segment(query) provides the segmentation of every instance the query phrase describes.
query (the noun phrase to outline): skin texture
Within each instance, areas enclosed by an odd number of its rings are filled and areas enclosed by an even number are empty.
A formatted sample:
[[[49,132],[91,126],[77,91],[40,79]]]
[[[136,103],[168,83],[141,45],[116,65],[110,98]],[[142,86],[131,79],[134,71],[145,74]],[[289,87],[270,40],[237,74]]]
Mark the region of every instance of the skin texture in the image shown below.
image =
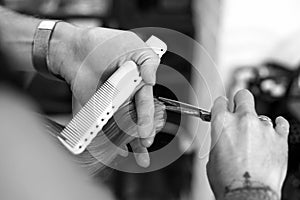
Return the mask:
[[[154,110],[153,87],[155,83],[155,74],[160,62],[159,58],[146,43],[141,40],[137,35],[132,32],[101,28],[94,28],[84,29],[78,28],[63,22],[58,24],[54,33],[50,46],[50,68],[52,72],[60,75],[70,84],[73,95],[78,102],[76,104],[82,106],[90,99],[100,85],[119,67],[123,65],[126,61],[131,60],[135,62],[138,66],[145,84],[135,95],[135,101],[138,119],[137,121],[138,127],[138,131],[140,138],[130,142],[134,150],[138,155],[136,156],[138,164],[143,167],[149,166],[150,162],[147,149],[152,143],[155,134],[154,121]],[[72,33],[70,39],[65,37],[68,32]]]
[[[234,100],[235,107],[232,113],[228,108],[228,101],[225,97],[221,97],[216,100],[212,109],[212,149],[210,153],[210,158],[207,167],[208,175],[210,184],[217,199],[224,199],[225,187],[229,186],[235,181],[243,181],[243,176],[247,171],[251,176],[251,180],[269,187],[280,197],[282,184],[286,175],[288,148],[287,139],[289,131],[289,123],[282,117],[277,117],[274,127],[270,122],[260,120],[257,115],[254,106],[255,105],[253,95],[247,90],[241,90],[235,95]]]
[[[138,65],[145,85],[137,92],[135,96],[138,118],[138,131],[140,138],[132,143],[135,150],[143,154],[138,156],[143,167],[147,167],[149,163],[147,148],[152,144],[155,133],[153,124],[154,116],[154,108],[152,88],[155,83],[155,74],[160,61],[159,57],[135,34],[131,32],[111,29],[99,28],[79,28],[65,22],[59,22],[54,30],[50,41],[49,52],[49,71],[64,78],[71,88],[77,104],[81,106],[84,105],[100,85],[119,67],[127,61],[132,60]],[[0,6],[0,28],[2,47],[3,51],[9,59],[10,64],[18,70],[25,71],[34,71],[32,60],[32,43],[36,29],[41,20],[36,18],[21,15]]]
[[[153,124],[154,110],[152,87],[155,83],[155,73],[159,63],[159,58],[138,36],[130,32],[102,28],[82,29],[61,21],[55,29],[50,43],[49,66],[50,71],[63,77],[70,85],[76,99],[81,106],[88,100],[99,85],[120,66],[127,60],[132,60],[139,66],[142,77],[146,84],[135,96],[137,110],[139,139],[132,142],[133,148],[137,154],[138,163],[146,168],[149,164],[149,159],[146,147],[151,145],[155,133]],[[228,102],[223,98],[217,99],[212,110],[212,141],[213,145],[208,166],[208,174],[211,185],[217,198],[222,200],[225,188],[235,180],[239,180],[247,170],[251,175],[252,180],[268,186],[277,192],[279,197],[283,181],[286,174],[287,162],[287,140],[289,125],[287,121],[281,117],[277,118],[275,129],[271,125],[258,119],[254,107],[253,97],[248,91],[242,90],[235,96],[235,109],[232,113],[228,109]],[[41,20],[21,15],[0,7],[0,27],[3,43],[3,50],[15,61],[14,66],[22,66],[23,70],[32,71],[31,54],[32,43],[35,30]],[[18,144],[14,138],[7,138],[1,147],[5,147],[9,144]],[[5,149],[10,148],[21,151],[26,148],[13,147],[9,145]],[[14,133],[24,132],[32,133],[28,126],[28,131],[23,130],[14,130]],[[35,141],[36,136],[27,136],[28,141]],[[28,151],[25,155],[31,155],[40,151]],[[7,130],[2,131],[9,136],[15,135]],[[40,183],[38,175],[33,183]],[[39,158],[50,158],[44,155],[38,155]],[[18,122],[12,115],[11,121]],[[37,143],[28,143],[28,147]],[[39,160],[39,164],[44,164],[43,160]],[[56,177],[53,173],[48,177]],[[19,121],[26,119],[25,115]],[[64,168],[69,169],[67,163]],[[54,160],[53,163],[62,163]],[[69,191],[78,191],[73,188]],[[15,128],[20,126],[11,126]],[[61,167],[59,171],[63,171]]]

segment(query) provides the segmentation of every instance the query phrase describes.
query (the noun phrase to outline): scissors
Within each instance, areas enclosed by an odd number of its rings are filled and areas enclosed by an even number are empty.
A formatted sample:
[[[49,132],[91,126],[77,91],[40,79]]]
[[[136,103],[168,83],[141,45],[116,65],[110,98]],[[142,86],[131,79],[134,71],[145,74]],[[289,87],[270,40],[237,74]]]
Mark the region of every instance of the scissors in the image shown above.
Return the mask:
[[[162,97],[158,97],[159,100],[165,104],[167,110],[178,113],[186,115],[198,117],[204,121],[209,122],[211,121],[211,112],[207,111],[195,106],[185,103]]]

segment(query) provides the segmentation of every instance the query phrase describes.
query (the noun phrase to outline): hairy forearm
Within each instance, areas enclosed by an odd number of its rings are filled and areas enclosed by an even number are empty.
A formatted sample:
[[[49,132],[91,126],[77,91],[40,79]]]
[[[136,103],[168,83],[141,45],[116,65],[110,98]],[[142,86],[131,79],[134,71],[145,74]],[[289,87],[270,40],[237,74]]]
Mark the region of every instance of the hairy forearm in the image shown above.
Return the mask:
[[[22,15],[9,10],[0,6],[0,23],[2,50],[5,55],[9,57],[8,61],[14,62],[12,66],[18,67],[20,71],[20,69],[26,71],[33,71],[33,67],[31,57],[31,53],[32,43],[36,27],[39,25],[40,20],[32,17]]]

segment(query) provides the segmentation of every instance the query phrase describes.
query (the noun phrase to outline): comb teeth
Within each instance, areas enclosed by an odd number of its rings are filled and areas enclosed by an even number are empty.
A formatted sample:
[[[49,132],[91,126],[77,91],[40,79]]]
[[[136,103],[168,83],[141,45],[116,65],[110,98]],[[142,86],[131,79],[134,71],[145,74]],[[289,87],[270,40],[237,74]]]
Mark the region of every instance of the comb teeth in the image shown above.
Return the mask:
[[[71,121],[61,133],[58,138],[63,144],[66,147],[74,154],[81,154],[86,148],[102,129],[107,122],[113,115],[116,110],[140,87],[144,84],[137,66],[135,62],[129,60],[122,64],[100,88],[73,119]],[[167,48],[166,44],[157,38],[153,36],[145,43],[149,46],[161,57],[166,52]]]
[[[74,152],[76,151],[80,154],[102,128],[106,123],[113,113],[111,111],[115,108],[112,104],[114,98],[119,92],[117,88],[108,80],[103,84],[93,96],[75,116],[71,121],[61,133],[63,137],[59,138],[63,143],[67,144],[66,146]]]

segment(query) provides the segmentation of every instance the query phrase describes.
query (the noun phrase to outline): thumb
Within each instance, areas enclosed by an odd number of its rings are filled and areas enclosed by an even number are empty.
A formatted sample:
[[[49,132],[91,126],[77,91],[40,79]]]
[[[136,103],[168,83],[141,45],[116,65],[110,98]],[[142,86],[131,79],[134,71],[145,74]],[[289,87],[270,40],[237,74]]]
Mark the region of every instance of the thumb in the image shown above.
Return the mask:
[[[285,136],[287,136],[289,132],[289,122],[284,118],[280,116],[281,117],[277,117],[275,121],[276,125],[275,129],[278,134]]]
[[[137,65],[140,66],[140,70],[143,81],[147,84],[151,85],[155,85],[156,79],[156,72],[160,63],[160,59],[157,54],[155,54],[152,50],[148,49],[147,52],[140,56],[140,57],[137,62]]]

